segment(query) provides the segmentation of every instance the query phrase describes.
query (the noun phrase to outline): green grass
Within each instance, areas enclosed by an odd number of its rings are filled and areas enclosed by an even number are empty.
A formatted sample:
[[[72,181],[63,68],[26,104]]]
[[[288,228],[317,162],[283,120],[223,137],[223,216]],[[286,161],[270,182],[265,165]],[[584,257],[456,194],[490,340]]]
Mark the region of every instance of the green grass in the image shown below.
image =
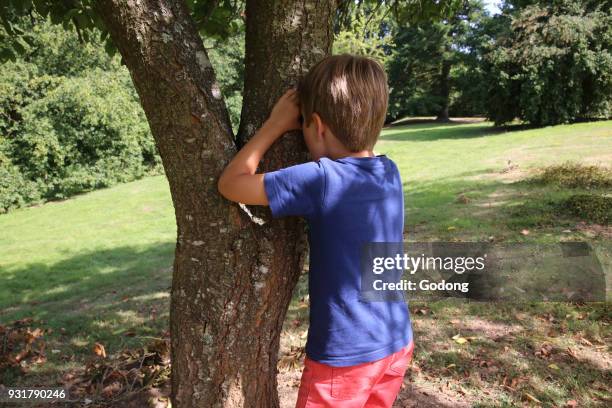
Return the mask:
[[[526,240],[520,231],[526,227],[538,226],[540,217],[547,225],[547,202],[561,200],[573,193],[593,190],[559,188],[555,186],[533,186],[522,179],[536,174],[539,168],[570,161],[602,165],[612,163],[612,121],[557,126],[512,132],[496,131],[487,123],[441,125],[432,123],[403,126],[386,130],[377,146],[377,152],[386,154],[398,164],[404,183],[406,212],[406,231],[410,240],[486,240],[492,236],[499,240]],[[576,223],[576,219],[560,218],[548,228],[531,231],[528,240],[556,242],[562,236],[566,239],[576,238],[581,234],[561,232]],[[513,214],[512,210],[525,204],[534,209],[524,214]]]
[[[36,207],[27,208],[0,215],[0,325],[25,317],[34,317],[36,326],[53,329],[46,337],[48,362],[30,366],[29,376],[0,372],[0,384],[53,384],[61,374],[82,364],[96,341],[104,344],[109,355],[127,347],[136,347],[167,330],[171,270],[176,234],[174,214],[166,178],[152,177]],[[607,194],[603,189],[560,188],[552,184],[536,185],[525,181],[541,168],[569,161],[601,165],[612,161],[612,121],[508,132],[497,131],[487,123],[441,125],[429,123],[386,129],[376,150],[393,158],[400,168],[405,189],[407,239],[414,240],[480,240],[556,242],[560,240],[585,239],[602,248],[611,243],[586,224],[579,228],[579,219],[563,214],[551,214],[550,207],[576,193]],[[411,304],[418,343],[414,366],[422,368],[409,375],[414,384],[441,387],[449,380],[451,385],[442,392],[458,401],[464,399],[480,406],[521,405],[527,392],[547,404],[562,406],[568,399],[577,399],[584,406],[597,406],[611,394],[604,389],[609,382],[610,312],[606,305],[582,306],[566,304],[523,305],[470,303],[454,300]],[[303,343],[308,313],[305,281],[301,279],[292,302],[282,340],[282,351]],[[569,360],[560,352],[547,361],[533,355],[544,342],[551,342],[556,350],[575,349],[580,359]],[[500,384],[503,378],[531,377],[509,391]],[[485,357],[495,360],[498,370],[483,371],[478,363]],[[451,339],[454,334],[476,337],[462,346]],[[497,331],[514,333],[497,341],[488,336]],[[600,258],[609,272],[611,263],[609,254]],[[593,348],[580,342],[581,337],[593,343]],[[561,370],[548,368],[552,360]],[[487,327],[475,327],[475,321]]]
[[[105,344],[109,353],[126,346],[141,344],[147,336],[159,336],[162,331],[167,329],[169,288],[176,230],[173,208],[166,179],[161,175],[78,196],[68,200],[22,209],[0,216],[0,324],[5,324],[17,319],[32,317],[38,322],[35,326],[53,329],[53,334],[47,338],[47,350],[61,350],[57,353],[46,352],[49,362],[40,366],[30,366],[34,378],[62,371],[73,365],[69,357],[75,355],[83,357],[89,355],[95,341]]]

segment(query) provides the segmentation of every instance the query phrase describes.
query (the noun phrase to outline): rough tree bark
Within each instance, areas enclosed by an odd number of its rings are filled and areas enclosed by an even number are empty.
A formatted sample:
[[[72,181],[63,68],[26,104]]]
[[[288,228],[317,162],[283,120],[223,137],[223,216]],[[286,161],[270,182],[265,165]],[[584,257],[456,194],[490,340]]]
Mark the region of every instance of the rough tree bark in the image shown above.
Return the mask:
[[[173,407],[278,407],[276,369],[280,330],[292,292],[302,267],[305,242],[302,223],[297,219],[271,220],[268,210],[243,207],[227,202],[218,195],[216,187],[218,175],[237,150],[225,105],[206,51],[183,0],[98,0],[97,7],[130,72],[160,153],[169,183],[175,211],[178,233],[176,245],[171,302],[172,369]],[[242,117],[237,141],[244,142],[253,134],[267,116],[276,99],[308,68],[331,51],[333,17],[336,7],[335,0],[248,0],[247,4],[246,73]],[[275,145],[262,164],[263,170],[304,161],[304,147],[297,132],[284,138]]]

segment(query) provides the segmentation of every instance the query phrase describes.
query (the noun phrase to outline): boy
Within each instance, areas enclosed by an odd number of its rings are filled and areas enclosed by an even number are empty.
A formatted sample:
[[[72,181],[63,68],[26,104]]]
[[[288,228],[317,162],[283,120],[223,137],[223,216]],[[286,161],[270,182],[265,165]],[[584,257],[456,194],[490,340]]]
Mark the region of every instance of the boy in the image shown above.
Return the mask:
[[[307,339],[305,364],[298,393],[297,408],[331,407],[336,408],[391,407],[403,381],[404,374],[413,352],[412,331],[408,308],[404,301],[365,302],[360,297],[361,276],[360,252],[363,245],[370,242],[401,242],[403,238],[404,212],[402,186],[397,166],[384,155],[374,155],[373,148],[384,123],[388,101],[387,77],[381,65],[368,58],[344,54],[325,58],[314,66],[300,81],[297,89],[290,89],[279,99],[266,122],[226,167],[218,182],[219,192],[229,200],[248,204],[269,206],[273,217],[303,216],[309,223],[310,264],[309,277],[310,309],[310,325]],[[313,161],[262,174],[256,174],[258,163],[274,141],[287,131],[301,128]]]

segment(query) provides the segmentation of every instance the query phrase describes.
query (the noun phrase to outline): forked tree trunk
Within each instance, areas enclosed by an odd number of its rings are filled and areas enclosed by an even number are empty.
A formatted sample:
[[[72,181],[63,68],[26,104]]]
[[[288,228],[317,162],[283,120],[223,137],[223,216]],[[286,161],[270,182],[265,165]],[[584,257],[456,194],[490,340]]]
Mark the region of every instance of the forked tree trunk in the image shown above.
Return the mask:
[[[296,218],[271,220],[267,209],[250,208],[252,217],[244,208],[226,201],[217,192],[216,185],[219,174],[237,150],[225,105],[205,49],[183,0],[98,0],[98,8],[131,74],[161,156],[170,187],[178,228],[171,301],[172,368],[173,407],[278,407],[276,369],[280,330],[292,292],[302,267],[305,242],[302,223]],[[331,51],[332,35],[331,27],[336,5],[334,0],[251,0],[247,2],[246,71],[244,100],[238,140],[244,141],[251,137],[267,116],[276,99],[308,68]],[[271,169],[305,160],[304,146],[298,132],[279,141],[268,154],[261,168]]]

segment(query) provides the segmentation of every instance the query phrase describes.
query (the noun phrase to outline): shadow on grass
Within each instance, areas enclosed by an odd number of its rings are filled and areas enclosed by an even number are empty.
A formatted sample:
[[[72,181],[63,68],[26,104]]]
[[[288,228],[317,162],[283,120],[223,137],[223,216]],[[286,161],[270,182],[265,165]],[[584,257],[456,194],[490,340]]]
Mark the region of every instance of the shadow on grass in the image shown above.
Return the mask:
[[[67,365],[91,354],[95,341],[103,344],[108,354],[118,351],[124,347],[134,347],[150,341],[150,337],[158,337],[168,328],[169,294],[174,243],[163,243],[144,247],[121,247],[80,253],[53,264],[32,263],[18,268],[10,268],[0,274],[1,299],[0,310],[0,323],[5,324],[27,317],[35,319],[31,326],[53,330],[43,338],[47,344],[47,350],[60,350],[53,353],[47,352],[47,362],[36,369],[34,375],[41,376],[40,384],[52,384]],[[0,378],[6,384],[10,384],[9,378]]]
[[[416,183],[408,179],[404,183],[404,198],[406,214],[406,230],[409,235],[416,233],[415,238],[457,238],[475,240],[487,239],[491,234],[505,238],[511,237],[522,241],[531,238],[520,233],[525,228],[552,234],[548,237],[555,242],[559,239],[563,230],[574,227],[578,222],[594,223],[590,219],[563,211],[562,205],[567,198],[573,194],[584,192],[592,193],[594,189],[560,189],[553,186],[539,186],[522,179],[513,181],[503,179],[497,169],[488,168],[480,170],[464,172],[450,177]]]
[[[498,181],[475,181],[452,177],[452,179],[442,179],[430,182],[421,182],[417,184],[407,181],[404,185],[406,220],[406,230],[408,234],[418,233],[414,238],[423,238],[420,233],[432,234],[441,238],[445,236],[456,236],[462,232],[469,235],[475,240],[485,239],[492,230],[499,229],[500,220],[505,220],[503,214],[506,204],[506,196],[513,201],[517,200],[519,190]],[[470,172],[469,176],[476,176],[487,172]],[[500,194],[503,188],[504,196]]]
[[[453,118],[447,121],[438,121],[434,118],[420,117],[414,118],[408,118],[397,121],[386,125],[384,129],[391,129],[396,127],[412,125],[419,124],[429,124],[452,125],[456,125],[478,123],[485,121],[485,118],[479,117]]]
[[[504,129],[495,128],[488,124],[476,124],[465,126],[459,126],[466,124],[460,123],[440,123],[432,122],[413,125],[393,127],[389,128],[390,133],[382,136],[380,140],[387,141],[406,141],[425,142],[448,139],[462,139],[489,136],[493,134],[506,132]]]

